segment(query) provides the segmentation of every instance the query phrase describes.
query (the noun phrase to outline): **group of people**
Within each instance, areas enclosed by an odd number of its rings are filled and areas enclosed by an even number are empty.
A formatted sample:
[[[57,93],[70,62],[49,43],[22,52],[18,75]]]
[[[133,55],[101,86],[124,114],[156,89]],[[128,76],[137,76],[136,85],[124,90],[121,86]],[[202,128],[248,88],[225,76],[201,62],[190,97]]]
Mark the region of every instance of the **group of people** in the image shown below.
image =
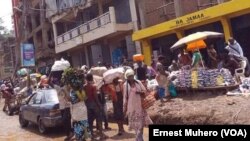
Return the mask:
[[[106,130],[110,130],[108,123],[107,109],[106,102],[106,97],[110,97],[113,103],[113,113],[118,126],[118,136],[122,136],[125,131],[123,126],[125,117],[127,117],[129,129],[135,130],[136,136],[136,141],[143,141],[143,128],[147,125],[152,124],[152,121],[145,110],[142,106],[142,100],[149,92],[147,84],[150,80],[155,79],[157,83],[157,95],[162,101],[165,96],[170,94],[169,91],[169,87],[172,79],[169,72],[176,71],[180,69],[203,67],[205,65],[202,59],[202,56],[199,50],[194,50],[192,59],[187,51],[181,50],[178,56],[178,60],[172,62],[167,71],[164,66],[165,57],[159,56],[157,62],[153,62],[151,66],[148,66],[141,61],[136,62],[134,66],[130,68],[126,68],[125,75],[124,73],[125,80],[118,77],[114,79],[111,84],[105,84],[98,88],[94,79],[94,75],[88,72],[88,68],[86,67],[81,68],[82,76],[80,81],[72,80],[73,83],[81,83],[78,85],[63,83],[63,71],[49,76],[50,77],[43,76],[38,84],[38,88],[51,87],[57,90],[59,97],[60,108],[64,109],[62,113],[64,120],[64,124],[67,134],[67,138],[64,140],[68,140],[75,136],[77,140],[84,140],[87,138],[94,137],[94,122],[96,119],[96,129],[98,130],[98,134],[102,139],[106,139],[107,137],[104,132],[103,127],[103,122]],[[213,46],[209,46],[207,49],[207,53],[210,59],[210,68],[227,68],[234,74],[235,69],[241,67],[240,62],[245,61],[245,69],[249,68],[248,62],[244,55],[241,47],[237,41],[232,38],[229,38],[227,48],[226,46],[223,56],[217,54],[217,53]],[[6,84],[1,85],[2,94],[11,93]],[[8,105],[9,97],[5,96],[6,100],[6,103],[3,109],[5,112]],[[101,66],[100,62],[97,66]]]
[[[207,53],[208,57],[206,61],[204,60],[203,59],[201,52],[197,49],[192,51],[192,58],[190,55],[186,50],[180,50],[177,61],[173,60],[171,65],[169,66],[168,71],[173,72],[171,71],[176,71],[182,68],[184,69],[189,68],[197,68],[201,67],[205,68],[216,69],[226,68],[230,70],[230,71],[233,75],[235,74],[235,70],[239,68],[244,68],[245,70],[245,76],[249,76],[250,74],[250,70],[248,60],[244,55],[243,50],[239,43],[233,38],[231,37],[226,44],[226,46],[223,52],[219,54],[215,49],[213,44],[207,47]]]
[[[90,137],[94,138],[99,135],[101,139],[109,138],[104,134],[104,129],[109,130],[111,129],[108,123],[108,119],[106,103],[106,98],[108,97],[112,100],[113,106],[113,113],[118,127],[118,131],[117,135],[121,136],[125,133],[124,126],[124,122],[127,117],[129,130],[135,130],[136,136],[136,141],[143,141],[143,128],[147,125],[151,124],[152,122],[145,109],[143,108],[141,103],[143,95],[145,95],[149,92],[143,82],[137,79],[136,75],[137,75],[133,69],[126,69],[124,76],[126,78],[125,80],[121,78],[117,77],[109,84],[105,84],[100,87],[97,86],[95,79],[95,75],[90,73],[87,68],[84,67],[82,82],[81,86],[77,87],[73,85],[69,84],[62,84],[63,77],[59,78],[60,77],[55,78],[52,74],[48,79],[48,85],[58,90],[59,96],[59,101],[61,108],[63,108],[64,125],[67,132],[67,136],[66,140],[68,140],[74,136],[75,136],[77,140],[84,140]],[[95,134],[93,124],[96,119],[96,124],[97,134]],[[58,82],[54,81],[57,80]]]

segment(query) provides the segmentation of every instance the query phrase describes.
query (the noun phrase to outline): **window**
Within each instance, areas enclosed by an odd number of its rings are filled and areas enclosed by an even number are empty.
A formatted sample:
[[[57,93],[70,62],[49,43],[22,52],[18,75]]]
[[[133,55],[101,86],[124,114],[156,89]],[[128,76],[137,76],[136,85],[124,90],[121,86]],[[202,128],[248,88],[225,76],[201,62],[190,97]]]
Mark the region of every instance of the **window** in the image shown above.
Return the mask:
[[[34,101],[34,104],[41,104],[42,102],[43,93],[41,92],[37,92],[37,94]]]
[[[52,90],[46,90],[44,91],[46,103],[59,103],[58,94],[57,96],[57,91],[54,89],[50,89]]]
[[[28,104],[30,105],[35,103],[35,99],[37,94],[35,94],[30,100]]]

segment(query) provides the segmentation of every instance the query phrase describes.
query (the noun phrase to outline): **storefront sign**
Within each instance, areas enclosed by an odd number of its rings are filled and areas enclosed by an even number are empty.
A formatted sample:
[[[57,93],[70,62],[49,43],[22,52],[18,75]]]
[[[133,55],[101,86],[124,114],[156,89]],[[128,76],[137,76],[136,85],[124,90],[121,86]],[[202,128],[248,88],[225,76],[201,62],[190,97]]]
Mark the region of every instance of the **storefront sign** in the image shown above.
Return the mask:
[[[22,59],[21,57],[22,62],[22,66],[24,67],[28,67],[35,66],[35,61],[34,48],[33,44],[21,44],[21,55]]]
[[[175,25],[169,28],[175,28],[180,27],[182,26],[191,24],[195,22],[201,21],[205,19],[209,18],[209,16],[207,16],[203,13],[199,13],[199,14],[192,15],[187,17],[180,18],[175,21]]]

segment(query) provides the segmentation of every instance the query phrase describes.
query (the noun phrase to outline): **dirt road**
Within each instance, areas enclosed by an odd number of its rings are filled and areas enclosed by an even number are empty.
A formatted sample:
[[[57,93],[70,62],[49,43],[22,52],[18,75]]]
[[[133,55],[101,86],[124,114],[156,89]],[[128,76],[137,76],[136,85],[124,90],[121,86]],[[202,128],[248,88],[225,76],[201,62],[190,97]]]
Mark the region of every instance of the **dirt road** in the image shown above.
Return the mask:
[[[1,100],[0,103],[0,141],[50,141],[63,141],[65,137],[63,130],[59,128],[51,129],[48,133],[44,135],[40,134],[36,125],[30,125],[26,128],[24,129],[20,128],[18,119],[18,115],[10,116],[6,115],[2,110],[3,104],[3,100]],[[134,132],[128,132],[122,136],[116,136],[117,132],[117,128],[116,124],[110,123],[110,127],[113,129],[110,131],[105,131],[105,134],[109,136],[109,140],[108,138],[107,141],[135,141],[134,136],[135,138]],[[145,141],[149,140],[148,139],[148,129],[145,129],[145,133],[144,137]],[[128,131],[126,126],[125,128],[127,132]]]

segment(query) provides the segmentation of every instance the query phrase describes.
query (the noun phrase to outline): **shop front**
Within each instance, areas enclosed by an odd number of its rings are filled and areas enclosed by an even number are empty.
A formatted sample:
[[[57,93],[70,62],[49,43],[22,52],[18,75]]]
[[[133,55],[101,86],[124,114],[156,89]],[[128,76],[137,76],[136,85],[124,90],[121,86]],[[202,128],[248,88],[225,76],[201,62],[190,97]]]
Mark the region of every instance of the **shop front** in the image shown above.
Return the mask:
[[[246,52],[250,41],[249,39],[250,31],[250,24],[249,20],[250,8],[250,0],[238,0],[236,1],[231,1],[227,2],[202,10],[178,18],[173,20],[169,21],[150,27],[140,30],[134,33],[132,37],[134,41],[141,41],[144,57],[145,55],[145,63],[149,65],[151,64],[153,52],[157,52],[156,51],[170,59],[174,59],[173,54],[169,49],[176,41],[181,38],[192,33],[200,31],[214,31],[224,33],[226,39],[218,41],[215,45],[217,51],[222,52],[225,46],[224,42],[232,36],[235,37],[238,42],[242,45],[244,52]],[[246,53],[245,56],[250,56]]]

